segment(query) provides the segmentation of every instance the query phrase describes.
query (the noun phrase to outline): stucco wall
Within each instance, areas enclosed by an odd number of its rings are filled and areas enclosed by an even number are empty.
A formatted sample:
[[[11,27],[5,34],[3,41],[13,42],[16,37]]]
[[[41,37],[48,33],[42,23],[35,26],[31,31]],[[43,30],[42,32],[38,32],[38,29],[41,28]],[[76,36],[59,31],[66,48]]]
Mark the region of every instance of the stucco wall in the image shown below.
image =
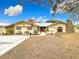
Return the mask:
[[[79,29],[75,27],[75,32],[79,32]]]
[[[4,27],[0,27],[0,34],[4,33],[5,35],[6,31],[6,28]]]
[[[26,31],[31,31],[27,29],[27,26],[32,26],[29,24],[25,23],[21,22],[23,23],[18,23],[14,25],[14,32],[15,34],[20,31],[23,35]],[[21,30],[17,30],[16,28],[17,26],[21,26],[22,27]]]
[[[55,34],[57,32],[57,28],[60,27],[64,28],[63,29],[63,33],[67,32],[66,31],[66,25],[61,23],[60,23],[53,25],[49,27],[49,31],[51,28]]]

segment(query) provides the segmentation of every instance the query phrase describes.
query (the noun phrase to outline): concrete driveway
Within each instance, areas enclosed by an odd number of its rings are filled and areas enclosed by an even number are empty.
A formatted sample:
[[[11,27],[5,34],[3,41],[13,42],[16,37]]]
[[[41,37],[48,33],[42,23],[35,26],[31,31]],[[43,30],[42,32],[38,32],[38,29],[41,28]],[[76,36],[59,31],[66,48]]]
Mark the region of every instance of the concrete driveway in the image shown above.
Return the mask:
[[[0,57],[2,55],[16,46],[28,38],[29,38],[29,36],[19,35],[11,35],[9,36],[0,36]]]
[[[74,40],[76,41],[70,41],[72,40],[65,39],[59,36],[53,35],[48,35],[44,36],[41,36],[43,37],[37,36],[32,36],[29,38],[27,39],[29,40],[25,40],[25,41],[14,48],[0,57],[0,59],[79,59],[79,41],[77,40],[78,41]]]

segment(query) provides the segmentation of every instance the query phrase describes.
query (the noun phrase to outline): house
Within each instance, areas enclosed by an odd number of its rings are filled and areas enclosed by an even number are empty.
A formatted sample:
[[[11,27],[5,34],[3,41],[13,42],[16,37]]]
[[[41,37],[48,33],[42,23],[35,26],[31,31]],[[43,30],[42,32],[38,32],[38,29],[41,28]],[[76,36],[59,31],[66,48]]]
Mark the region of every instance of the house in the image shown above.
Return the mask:
[[[21,21],[19,22],[18,22],[14,24],[7,26],[6,27],[6,32],[9,34],[25,34],[26,32],[26,34],[31,30],[32,32],[33,27],[31,26],[33,25],[25,21]]]
[[[10,24],[4,23],[1,22],[0,25],[0,34],[5,34],[6,32],[6,31],[5,27]]]
[[[34,31],[36,28],[39,31],[40,34],[41,32],[45,32],[45,33],[58,33],[58,32],[61,32],[61,33],[66,33],[68,29],[67,28],[69,28],[67,25],[67,23],[64,23],[64,22],[55,22],[55,23],[40,23],[40,22],[35,21],[31,19],[27,21],[21,21],[11,25],[12,25],[6,26],[6,31],[7,33],[11,33],[11,34],[29,34],[29,33],[34,34]],[[70,27],[70,28],[72,28]],[[72,26],[73,27],[73,26]]]

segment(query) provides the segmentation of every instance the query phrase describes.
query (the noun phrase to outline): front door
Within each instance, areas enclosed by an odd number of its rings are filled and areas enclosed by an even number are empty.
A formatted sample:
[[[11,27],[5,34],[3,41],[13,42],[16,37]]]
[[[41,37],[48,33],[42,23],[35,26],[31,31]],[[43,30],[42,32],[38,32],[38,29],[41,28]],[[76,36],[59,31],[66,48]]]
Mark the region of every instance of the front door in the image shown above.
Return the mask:
[[[40,27],[40,32],[45,32],[46,27]]]

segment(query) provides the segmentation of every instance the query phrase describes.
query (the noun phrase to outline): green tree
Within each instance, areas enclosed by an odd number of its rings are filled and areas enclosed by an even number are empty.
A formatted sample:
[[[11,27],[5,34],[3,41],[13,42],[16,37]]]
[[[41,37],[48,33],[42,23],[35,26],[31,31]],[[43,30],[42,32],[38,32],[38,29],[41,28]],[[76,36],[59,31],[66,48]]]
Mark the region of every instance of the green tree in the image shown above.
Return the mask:
[[[65,23],[63,21],[57,20],[49,20],[46,22],[51,23],[61,22]]]
[[[7,30],[7,34],[13,34],[14,32],[12,29],[8,28]]]
[[[19,3],[20,5],[24,5],[25,1],[36,4],[38,4],[47,8],[48,9],[52,9],[50,10],[54,12],[51,13],[55,15],[61,12],[64,14],[67,13],[69,17],[70,17],[74,20],[78,20],[79,18],[78,19],[79,11],[79,0],[19,0]],[[47,1],[47,2],[46,3],[46,1]],[[49,6],[49,7],[48,8],[48,6]],[[74,16],[74,17],[73,18],[73,16]]]

